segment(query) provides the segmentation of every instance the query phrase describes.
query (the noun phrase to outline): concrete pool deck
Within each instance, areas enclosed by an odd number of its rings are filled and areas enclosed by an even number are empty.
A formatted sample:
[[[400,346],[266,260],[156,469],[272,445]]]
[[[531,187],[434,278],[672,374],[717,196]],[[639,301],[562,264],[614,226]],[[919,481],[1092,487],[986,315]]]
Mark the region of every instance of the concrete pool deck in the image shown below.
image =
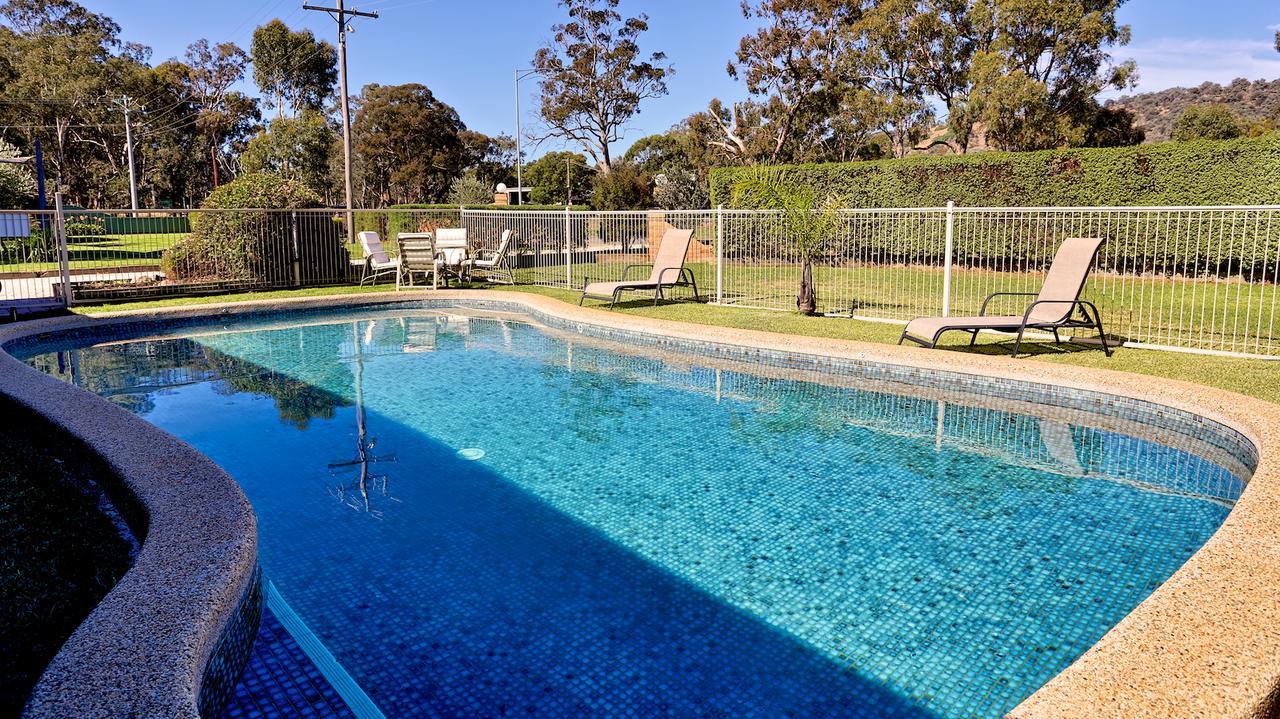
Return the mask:
[[[1013,717],[1263,717],[1280,710],[1280,447],[1280,405],[1200,385],[1124,373],[989,356],[686,324],[578,307],[553,298],[469,290],[440,290],[267,300],[39,320],[0,329],[0,344],[35,334],[118,323],[313,308],[376,305],[424,299],[499,304],[556,318],[563,328],[604,328],[697,343],[712,343],[1063,387],[1159,404],[1214,420],[1241,433],[1257,449],[1259,460],[1252,479],[1221,527],[1174,575],[1075,662],[1009,713]],[[39,373],[0,352],[0,390],[45,414],[104,456],[146,508],[150,520],[139,561],[69,641],[39,684],[27,713],[36,716],[56,716],[55,707],[76,715],[138,714],[139,700],[160,701],[148,706],[193,707],[213,645],[251,579],[257,548],[251,510],[233,480],[195,450],[111,404]]]

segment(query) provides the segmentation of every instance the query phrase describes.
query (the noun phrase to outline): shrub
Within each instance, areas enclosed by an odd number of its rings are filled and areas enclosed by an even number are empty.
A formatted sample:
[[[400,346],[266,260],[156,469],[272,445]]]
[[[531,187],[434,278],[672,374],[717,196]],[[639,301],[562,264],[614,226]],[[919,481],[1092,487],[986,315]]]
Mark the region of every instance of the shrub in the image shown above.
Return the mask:
[[[652,195],[650,178],[641,172],[635,165],[628,163],[618,163],[609,173],[598,173],[593,180],[592,205],[596,210],[624,210],[645,209],[651,205]]]
[[[492,202],[494,195],[494,189],[478,178],[474,170],[468,170],[465,174],[455,179],[450,187],[447,197],[448,202],[461,205],[470,204],[484,204]]]
[[[194,213],[190,222],[193,233],[164,253],[161,267],[171,280],[214,280],[237,283],[285,286],[297,281],[344,281],[349,270],[342,225],[331,216],[312,213],[297,216],[280,210],[297,210],[322,207],[319,198],[300,182],[268,174],[246,174],[212,192],[201,207],[208,210],[258,210],[252,211]],[[294,246],[295,233],[299,252],[295,259]],[[294,272],[294,259],[298,262],[297,278]]]
[[[1203,140],[1226,140],[1238,138],[1245,134],[1246,129],[1238,115],[1228,106],[1221,104],[1193,105],[1186,108],[1174,123],[1172,134],[1172,140],[1180,142]]]
[[[89,220],[83,221],[69,222],[65,223],[65,229],[68,237],[86,237],[101,236],[104,232],[104,227],[101,223]]]
[[[1116,148],[1094,148],[1015,153],[986,153],[864,162],[785,166],[779,168],[785,181],[846,194],[852,207],[867,208],[943,206],[950,199],[962,206],[1093,206],[1274,204],[1280,197],[1280,136],[1223,141],[1165,143]],[[711,171],[712,204],[733,202],[731,188],[746,169],[724,168]],[[744,206],[752,206],[750,197],[744,197]]]

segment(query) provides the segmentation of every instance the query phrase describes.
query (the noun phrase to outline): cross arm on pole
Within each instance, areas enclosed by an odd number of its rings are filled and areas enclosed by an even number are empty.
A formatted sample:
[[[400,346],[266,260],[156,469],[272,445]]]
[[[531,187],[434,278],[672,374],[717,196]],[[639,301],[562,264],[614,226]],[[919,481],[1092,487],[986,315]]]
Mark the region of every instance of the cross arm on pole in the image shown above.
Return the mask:
[[[379,17],[377,12],[363,11],[352,9],[326,7],[304,4],[303,10],[322,11],[332,15],[336,12],[335,19],[341,15],[360,17],[366,17],[375,19]]]

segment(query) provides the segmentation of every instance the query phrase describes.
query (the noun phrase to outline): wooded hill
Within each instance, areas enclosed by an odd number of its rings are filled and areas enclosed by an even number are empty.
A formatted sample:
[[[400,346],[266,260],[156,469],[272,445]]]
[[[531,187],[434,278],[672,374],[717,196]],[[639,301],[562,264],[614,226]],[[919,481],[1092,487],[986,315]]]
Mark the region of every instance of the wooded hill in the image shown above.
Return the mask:
[[[1280,79],[1251,81],[1239,78],[1224,86],[1208,81],[1194,88],[1180,87],[1122,97],[1107,103],[1108,107],[1121,107],[1136,113],[1137,124],[1146,130],[1146,142],[1170,140],[1174,123],[1186,108],[1192,105],[1225,104],[1245,121],[1255,121],[1270,118],[1280,118]]]

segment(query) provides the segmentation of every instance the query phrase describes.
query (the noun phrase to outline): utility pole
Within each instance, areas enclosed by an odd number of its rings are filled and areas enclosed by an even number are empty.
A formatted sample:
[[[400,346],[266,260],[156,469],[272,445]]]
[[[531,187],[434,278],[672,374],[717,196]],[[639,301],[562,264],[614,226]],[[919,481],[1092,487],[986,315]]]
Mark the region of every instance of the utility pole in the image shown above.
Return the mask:
[[[347,17],[365,17],[374,19],[378,18],[377,12],[364,12],[353,9],[345,9],[343,0],[336,0],[336,7],[331,8],[304,4],[303,10],[326,12],[337,21],[338,35],[340,96],[343,132],[345,189],[345,220],[348,243],[354,242],[353,183],[351,157],[352,153],[346,55],[346,37],[348,30]]]
[[[126,137],[128,166],[130,185],[131,209],[138,210],[137,188],[134,159],[134,147],[130,117],[131,107],[131,98],[127,95],[114,102],[123,108]]]

